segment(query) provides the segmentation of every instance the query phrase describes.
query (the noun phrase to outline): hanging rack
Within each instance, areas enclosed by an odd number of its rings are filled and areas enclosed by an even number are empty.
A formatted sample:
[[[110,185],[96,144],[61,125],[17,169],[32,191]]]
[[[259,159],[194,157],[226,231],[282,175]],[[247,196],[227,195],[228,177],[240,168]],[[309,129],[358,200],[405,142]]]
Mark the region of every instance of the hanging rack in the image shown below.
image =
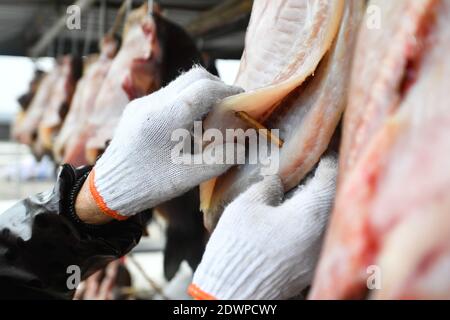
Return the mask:
[[[32,57],[37,57],[43,53],[50,44],[50,43],[56,39],[61,32],[66,26],[67,16],[66,12],[62,12],[60,16],[56,21],[50,28],[50,29],[43,34],[40,38],[29,50],[29,55]],[[93,4],[95,0],[78,0],[73,4],[79,6],[82,12],[87,9]]]

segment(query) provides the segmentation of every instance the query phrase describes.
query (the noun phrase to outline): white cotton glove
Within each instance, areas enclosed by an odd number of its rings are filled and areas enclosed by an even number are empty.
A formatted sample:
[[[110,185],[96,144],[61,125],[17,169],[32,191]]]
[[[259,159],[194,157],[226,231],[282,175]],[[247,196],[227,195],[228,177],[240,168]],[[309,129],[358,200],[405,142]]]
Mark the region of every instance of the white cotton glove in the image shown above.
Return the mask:
[[[204,181],[223,174],[230,166],[225,164],[216,165],[198,164],[176,164],[171,157],[171,153],[178,142],[171,141],[171,134],[178,129],[192,130],[195,121],[202,119],[216,103],[227,97],[241,93],[242,89],[224,84],[221,80],[199,67],[195,68],[181,76],[166,87],[150,95],[132,102],[125,109],[112,141],[104,154],[98,161],[90,175],[89,180],[90,191],[102,211],[116,219],[121,220],[180,195]],[[201,153],[194,156],[201,157]]]
[[[324,232],[329,214],[334,200],[337,171],[337,159],[328,155],[320,163],[313,177],[297,190],[293,196],[280,205],[283,194],[281,182],[277,176],[266,177],[263,181],[254,185],[241,195],[227,207],[210,239],[201,263],[195,273],[189,292],[196,299],[242,299],[246,300],[273,299],[287,299],[298,295],[311,283],[315,266],[317,262]]]

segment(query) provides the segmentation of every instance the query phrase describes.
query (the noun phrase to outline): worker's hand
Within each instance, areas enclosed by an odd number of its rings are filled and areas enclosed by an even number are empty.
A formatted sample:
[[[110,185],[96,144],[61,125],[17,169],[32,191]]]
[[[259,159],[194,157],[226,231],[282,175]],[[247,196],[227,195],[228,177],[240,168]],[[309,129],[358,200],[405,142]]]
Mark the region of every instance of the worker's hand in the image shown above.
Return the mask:
[[[220,79],[210,74],[202,68],[196,67],[154,94],[133,101],[126,108],[113,138],[105,153],[98,161],[89,177],[89,185],[91,193],[97,204],[104,213],[119,220],[124,219],[182,194],[204,181],[222,174],[231,166],[226,164],[209,165],[202,161],[203,154],[197,154],[191,158],[200,159],[200,161],[193,160],[191,164],[180,164],[172,160],[172,152],[179,141],[172,141],[171,137],[175,130],[181,129],[192,130],[195,121],[200,121],[216,103],[227,97],[241,93],[242,89],[224,84]]]
[[[297,190],[292,197],[280,205],[283,195],[283,188],[277,176],[267,177],[261,182],[254,185],[227,207],[210,239],[201,263],[195,273],[193,283],[189,289],[190,294],[196,299],[287,299],[298,295],[311,283],[314,269],[317,261],[327,220],[334,200],[337,171],[337,160],[329,155],[321,161],[313,177]]]

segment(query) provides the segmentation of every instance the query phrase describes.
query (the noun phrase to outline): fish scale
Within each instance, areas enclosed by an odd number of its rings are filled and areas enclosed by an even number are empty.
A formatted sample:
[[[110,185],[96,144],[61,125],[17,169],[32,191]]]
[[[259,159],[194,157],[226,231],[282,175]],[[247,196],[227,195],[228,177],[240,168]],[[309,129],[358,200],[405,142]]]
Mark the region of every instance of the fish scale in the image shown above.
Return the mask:
[[[450,299],[450,268],[446,267],[450,258],[450,200],[448,193],[450,186],[450,176],[447,169],[450,153],[448,99],[448,79],[450,75],[450,62],[446,53],[450,43],[450,0],[416,2],[420,5],[412,9],[413,15],[404,15],[405,9],[402,5],[411,5],[412,1],[394,4],[387,0],[373,1],[381,7],[386,17],[381,34],[392,35],[400,19],[406,19],[402,23],[413,26],[412,30],[419,30],[421,25],[431,22],[433,26],[424,40],[426,44],[416,79],[409,89],[398,101],[396,109],[390,114],[380,112],[381,117],[372,119],[377,123],[378,130],[369,131],[364,148],[358,151],[358,157],[340,180],[336,202],[331,221],[311,292],[310,299],[337,299],[370,297],[376,299]],[[372,63],[363,55],[368,49],[384,55],[386,48],[375,41],[381,35],[363,28],[357,50],[358,65],[363,66]],[[354,82],[350,91],[349,105],[353,105],[362,97],[372,94],[373,84]],[[366,284],[369,266],[377,266],[381,272],[381,286],[380,290],[369,291]],[[352,108],[347,111],[356,113],[347,119],[357,119],[364,116],[367,106],[360,103],[359,108]],[[399,93],[398,82],[391,81],[388,90]],[[354,126],[346,125],[344,129],[344,135],[353,132]],[[353,73],[360,73],[361,69],[354,69]],[[407,55],[407,50],[397,54]],[[382,109],[386,105],[376,105]],[[395,50],[394,46],[387,50]]]
[[[317,22],[318,26],[309,32],[323,35],[322,39],[332,39],[327,48],[327,41],[321,41],[310,34],[304,35],[314,48],[309,47],[307,52],[300,38],[296,40],[299,45],[298,56],[294,63],[301,61],[298,68],[290,71],[292,78],[268,87],[231,98],[225,102],[225,107],[220,105],[206,120],[206,128],[227,128],[240,127],[244,125],[226,114],[227,108],[238,110],[242,109],[257,119],[264,120],[271,129],[279,129],[284,144],[280,151],[280,167],[278,171],[280,175],[286,191],[295,187],[313,168],[327,148],[345,107],[346,92],[354,41],[363,14],[364,4],[360,1],[346,1],[341,16],[335,6],[339,4],[335,1],[322,1],[321,12],[328,12],[329,16],[321,14],[312,16],[323,18]],[[244,165],[232,169],[222,177],[202,185],[202,208],[206,226],[210,231],[214,228],[225,206],[254,183],[262,178],[259,165]],[[251,46],[254,38],[250,38],[245,46]],[[338,22],[336,29],[330,28],[334,21]],[[307,2],[299,0],[295,3],[301,3],[307,7]],[[240,69],[241,73],[251,67],[247,60],[247,69]],[[290,61],[286,56],[283,61]],[[325,56],[326,50],[331,52]],[[286,71],[282,68],[280,74]],[[253,27],[250,23],[249,30]],[[256,34],[252,29],[251,34]],[[265,71],[258,70],[261,74]],[[314,68],[308,68],[311,64]],[[304,22],[299,20],[300,25]],[[274,1],[273,6],[277,5]]]

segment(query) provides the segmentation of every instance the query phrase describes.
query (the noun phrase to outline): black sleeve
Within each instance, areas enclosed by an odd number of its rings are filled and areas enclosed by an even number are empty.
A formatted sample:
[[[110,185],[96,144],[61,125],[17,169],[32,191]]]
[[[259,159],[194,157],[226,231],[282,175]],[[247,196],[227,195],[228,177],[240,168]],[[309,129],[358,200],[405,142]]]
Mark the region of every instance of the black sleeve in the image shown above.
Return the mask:
[[[110,262],[128,253],[139,241],[144,227],[148,221],[149,213],[141,213],[123,222],[115,221],[102,226],[93,226],[85,224],[78,219],[74,210],[74,200],[80,188],[90,171],[89,167],[75,169],[68,165],[64,165],[59,173],[57,181],[53,190],[30,197],[18,203],[6,212],[0,214],[0,299],[71,299],[74,293],[72,286],[76,270],[80,271],[81,279],[84,279]]]

